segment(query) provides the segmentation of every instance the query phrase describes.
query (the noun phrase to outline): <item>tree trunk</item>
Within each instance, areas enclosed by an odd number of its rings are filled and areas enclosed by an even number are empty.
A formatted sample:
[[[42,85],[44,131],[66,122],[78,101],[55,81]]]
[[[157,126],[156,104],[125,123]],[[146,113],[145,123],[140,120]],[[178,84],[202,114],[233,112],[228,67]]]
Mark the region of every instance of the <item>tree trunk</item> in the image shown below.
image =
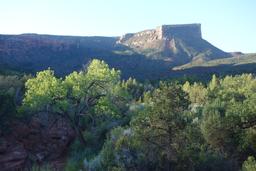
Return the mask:
[[[71,126],[75,132],[77,137],[81,143],[81,144],[85,146],[87,144],[82,132],[80,128],[79,127],[79,123],[78,125],[79,119],[75,117],[77,117],[76,115],[74,118],[74,122],[72,119],[69,115],[70,114],[65,113],[65,116],[71,125]]]
[[[76,126],[73,126],[75,130],[76,134],[76,135],[79,139],[80,143],[84,145],[85,146],[87,144],[82,132],[80,128]]]

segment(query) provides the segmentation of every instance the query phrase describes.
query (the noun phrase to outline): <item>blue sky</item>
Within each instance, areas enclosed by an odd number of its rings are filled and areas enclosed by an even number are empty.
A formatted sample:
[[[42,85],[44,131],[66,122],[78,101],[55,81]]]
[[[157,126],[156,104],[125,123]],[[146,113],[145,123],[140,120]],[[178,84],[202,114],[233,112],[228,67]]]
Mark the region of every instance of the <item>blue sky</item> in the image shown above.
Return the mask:
[[[71,35],[90,36],[94,35],[105,36],[119,36],[125,33],[139,31],[152,28],[164,24],[202,23],[202,32],[203,38],[207,40],[216,46],[226,51],[256,52],[256,0],[163,0],[0,0],[0,34],[38,33],[43,34]]]

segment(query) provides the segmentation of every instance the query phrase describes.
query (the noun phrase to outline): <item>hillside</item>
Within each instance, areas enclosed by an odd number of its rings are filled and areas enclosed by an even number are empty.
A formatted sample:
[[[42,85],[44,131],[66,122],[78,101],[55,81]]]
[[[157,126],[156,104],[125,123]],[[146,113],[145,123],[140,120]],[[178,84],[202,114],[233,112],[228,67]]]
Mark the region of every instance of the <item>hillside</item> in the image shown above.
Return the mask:
[[[193,61],[184,65],[175,67],[174,66],[173,70],[183,70],[198,67],[215,67],[223,65],[237,66],[242,65],[252,64],[256,64],[256,54],[254,53],[250,54],[244,54],[228,58],[224,58],[211,60],[203,62],[195,62]]]
[[[28,34],[24,34],[22,35],[0,35],[0,69],[2,73],[7,70],[11,70],[30,73],[34,73],[38,71],[46,69],[49,67],[55,70],[55,73],[60,76],[66,75],[75,70],[79,70],[91,60],[95,58],[107,61],[109,65],[123,71],[122,77],[126,78],[133,76],[139,79],[150,78],[155,79],[166,75],[171,63],[160,60],[152,60],[145,58],[146,57],[135,52],[127,53],[127,51],[130,52],[129,48],[115,43],[119,39],[115,37],[85,37],[63,36]]]
[[[141,80],[148,79],[159,79],[180,76],[180,72],[171,71],[171,68],[192,63],[202,63],[213,60],[231,57],[233,54],[225,52],[217,48],[202,38],[201,33],[201,24],[186,24],[184,25],[166,25],[160,26],[155,29],[147,30],[136,33],[130,33],[120,37],[101,37],[97,36],[91,37],[42,35],[36,34],[6,35],[0,35],[0,72],[3,73],[7,70],[30,73],[34,73],[48,68],[52,68],[58,76],[63,76],[68,74],[75,70],[80,70],[91,60],[95,58],[106,61],[112,67],[122,70],[122,78],[134,77]]]

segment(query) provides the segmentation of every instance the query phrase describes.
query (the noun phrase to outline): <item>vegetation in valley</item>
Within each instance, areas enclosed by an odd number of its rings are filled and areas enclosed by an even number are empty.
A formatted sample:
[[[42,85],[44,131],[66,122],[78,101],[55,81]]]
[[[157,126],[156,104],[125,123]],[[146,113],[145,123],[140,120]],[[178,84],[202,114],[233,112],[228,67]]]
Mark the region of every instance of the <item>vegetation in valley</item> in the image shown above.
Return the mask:
[[[39,72],[34,76],[0,76],[0,101],[1,137],[12,131],[11,123],[16,120],[26,120],[32,117],[35,113],[44,112],[55,117],[62,117],[75,132],[75,137],[68,149],[67,159],[63,169],[68,171],[77,170],[121,170],[186,170],[205,171],[234,170],[253,171],[256,167],[256,146],[255,142],[256,136],[255,126],[256,122],[256,79],[254,75],[248,74],[220,77],[213,75],[211,81],[175,80],[167,80],[154,83],[146,82],[139,82],[132,78],[121,80],[121,71],[110,68],[104,61],[92,60],[88,67],[79,72],[74,72],[63,78],[55,76],[54,71],[50,69]],[[51,158],[45,158],[43,162],[46,167],[41,167],[37,161],[32,161],[32,170],[52,170]]]

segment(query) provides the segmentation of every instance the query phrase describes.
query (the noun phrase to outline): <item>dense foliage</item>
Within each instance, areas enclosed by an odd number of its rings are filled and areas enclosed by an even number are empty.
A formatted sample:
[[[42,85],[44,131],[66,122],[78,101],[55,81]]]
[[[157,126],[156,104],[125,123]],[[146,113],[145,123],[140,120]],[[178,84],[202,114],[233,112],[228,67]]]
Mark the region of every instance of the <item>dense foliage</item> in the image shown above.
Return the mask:
[[[79,72],[74,72],[64,78],[59,78],[54,75],[54,71],[49,69],[44,71],[38,72],[36,76],[31,78],[26,77],[4,76],[0,77],[1,92],[0,97],[0,111],[1,133],[6,131],[10,122],[19,116],[30,117],[35,113],[43,111],[53,116],[65,118],[76,133],[76,138],[70,147],[65,170],[178,170],[195,170],[199,171],[212,170],[233,170],[254,171],[256,167],[256,132],[255,128],[256,122],[256,78],[250,74],[246,74],[219,78],[213,75],[210,82],[176,81],[161,81],[153,86],[149,82],[141,83],[132,78],[121,81],[119,70],[111,69],[104,61],[94,60],[85,69]],[[22,105],[20,99],[24,98]]]
[[[18,114],[16,108],[17,106],[21,104],[22,99],[24,91],[24,82],[30,77],[28,76],[23,76],[23,77],[12,75],[0,75],[0,123],[1,121],[0,128],[0,134],[8,132],[9,128],[8,125],[16,118]]]
[[[214,75],[211,81],[206,85],[199,83],[192,83],[187,82],[183,85],[175,83],[160,83],[159,87],[150,92],[145,92],[141,100],[136,103],[140,107],[136,109],[130,122],[127,126],[114,129],[109,135],[101,151],[93,160],[84,162],[84,167],[93,170],[101,170],[106,167],[109,170],[241,170],[252,170],[255,166],[255,159],[251,156],[255,156],[255,122],[256,114],[255,102],[256,80],[251,74],[246,74],[239,76],[227,76],[223,79],[219,79]]]

